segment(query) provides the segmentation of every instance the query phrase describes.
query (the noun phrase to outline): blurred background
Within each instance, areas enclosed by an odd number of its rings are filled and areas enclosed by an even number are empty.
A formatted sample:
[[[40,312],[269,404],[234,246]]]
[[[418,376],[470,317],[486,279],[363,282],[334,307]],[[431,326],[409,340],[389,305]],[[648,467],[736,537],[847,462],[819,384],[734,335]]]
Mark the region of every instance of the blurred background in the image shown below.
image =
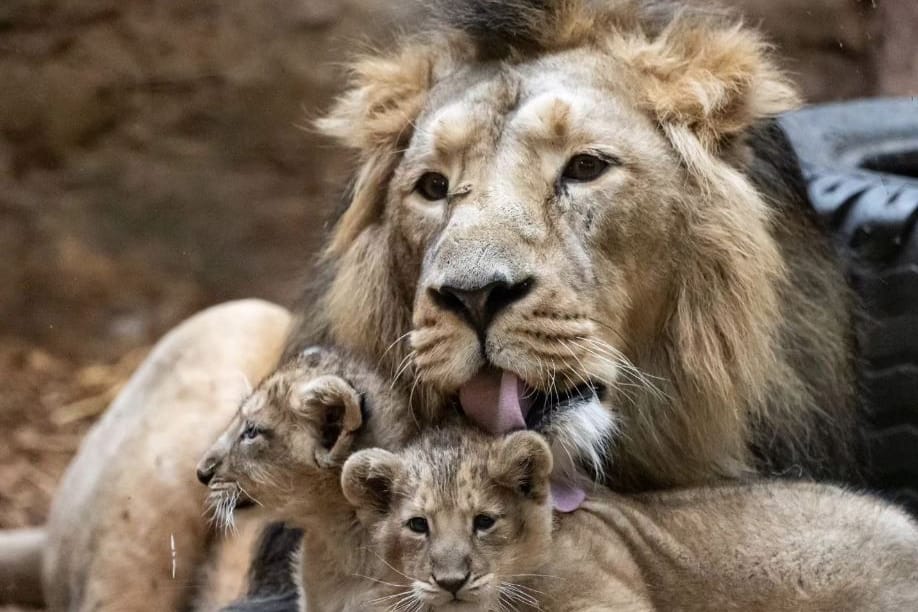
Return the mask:
[[[42,523],[57,480],[85,433],[156,339],[183,318],[205,306],[232,298],[258,296],[289,305],[297,294],[347,173],[347,157],[308,130],[309,119],[318,115],[342,85],[342,64],[353,52],[381,44],[417,20],[417,7],[403,0],[1,0],[0,5],[0,382],[0,421],[6,442],[0,446],[0,528]],[[811,103],[891,94],[918,96],[918,5],[915,0],[737,0],[731,3],[769,34]]]

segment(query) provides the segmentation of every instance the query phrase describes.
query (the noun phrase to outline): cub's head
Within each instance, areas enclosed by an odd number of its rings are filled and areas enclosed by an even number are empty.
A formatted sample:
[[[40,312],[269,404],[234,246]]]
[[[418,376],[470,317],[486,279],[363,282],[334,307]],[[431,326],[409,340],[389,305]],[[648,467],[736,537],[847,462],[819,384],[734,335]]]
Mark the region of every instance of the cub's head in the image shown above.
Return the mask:
[[[397,454],[377,449],[364,450],[350,456],[341,475],[344,494],[358,510],[358,516],[372,533],[374,551],[392,572],[384,578],[404,600],[406,609],[488,610],[511,609],[521,603],[536,603],[531,592],[520,583],[543,563],[549,550],[552,518],[548,487],[553,458],[547,445],[537,433],[519,431],[504,438],[490,438],[469,430],[438,430],[426,436],[420,443]]]
[[[293,360],[266,379],[242,404],[228,427],[202,458],[197,467],[198,479],[210,489],[209,500],[216,522],[232,526],[234,509],[239,501],[247,500],[260,504],[282,519],[309,500],[299,492],[338,486],[338,473],[327,468],[340,466],[350,453],[353,441],[363,423],[363,398],[348,381],[341,377],[342,363],[331,353],[312,351]]]

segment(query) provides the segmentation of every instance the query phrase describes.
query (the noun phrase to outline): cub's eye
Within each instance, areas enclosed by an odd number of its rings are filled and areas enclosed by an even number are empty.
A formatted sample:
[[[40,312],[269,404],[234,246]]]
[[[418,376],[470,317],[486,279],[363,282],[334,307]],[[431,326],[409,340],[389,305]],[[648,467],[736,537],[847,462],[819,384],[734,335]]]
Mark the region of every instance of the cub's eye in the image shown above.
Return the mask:
[[[496,519],[491,516],[483,514],[479,514],[474,517],[473,522],[473,526],[476,531],[487,531],[495,525]]]
[[[562,178],[566,180],[580,182],[587,182],[592,181],[600,177],[611,164],[609,161],[593,155],[587,154],[578,154],[571,158],[562,172]]]
[[[433,172],[427,172],[422,175],[417,182],[414,189],[424,198],[430,201],[438,201],[446,198],[448,194],[449,182],[445,176],[439,173]]]
[[[253,422],[246,422],[245,426],[243,430],[240,435],[240,438],[244,440],[251,440],[257,437],[260,433],[258,429]]]
[[[413,517],[408,520],[406,524],[408,528],[412,531],[416,533],[423,534],[427,534],[429,531],[429,526],[428,522],[425,518],[421,517]]]

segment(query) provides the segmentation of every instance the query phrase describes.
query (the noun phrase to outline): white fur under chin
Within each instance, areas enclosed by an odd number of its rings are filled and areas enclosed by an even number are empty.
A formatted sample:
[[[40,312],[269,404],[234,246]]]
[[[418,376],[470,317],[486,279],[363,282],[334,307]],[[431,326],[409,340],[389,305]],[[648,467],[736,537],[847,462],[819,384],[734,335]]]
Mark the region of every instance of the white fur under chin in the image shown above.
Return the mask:
[[[583,485],[585,480],[589,482],[594,478],[583,473],[583,466],[588,466],[598,480],[602,480],[611,445],[618,431],[618,421],[612,412],[595,397],[554,413],[547,429],[543,432],[549,440],[554,462],[552,477],[555,481],[573,484]]]

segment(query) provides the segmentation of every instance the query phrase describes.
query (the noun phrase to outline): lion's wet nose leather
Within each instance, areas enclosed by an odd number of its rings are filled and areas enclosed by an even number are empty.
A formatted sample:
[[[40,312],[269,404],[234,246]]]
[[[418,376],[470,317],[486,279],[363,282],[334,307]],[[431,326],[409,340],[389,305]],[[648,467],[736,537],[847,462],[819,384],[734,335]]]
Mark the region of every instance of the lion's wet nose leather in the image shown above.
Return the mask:
[[[216,470],[216,463],[205,459],[197,466],[196,473],[197,478],[204,486],[209,485],[215,474]]]
[[[446,591],[454,595],[456,595],[464,585],[468,582],[471,573],[465,573],[465,575],[457,574],[448,574],[444,576],[434,576],[434,580],[436,584]]]
[[[484,334],[494,317],[502,310],[526,296],[532,288],[535,279],[528,277],[519,282],[513,283],[500,276],[489,276],[482,280],[461,283],[457,281],[448,282],[430,290],[432,299],[442,308],[455,312],[464,318],[480,336]]]

